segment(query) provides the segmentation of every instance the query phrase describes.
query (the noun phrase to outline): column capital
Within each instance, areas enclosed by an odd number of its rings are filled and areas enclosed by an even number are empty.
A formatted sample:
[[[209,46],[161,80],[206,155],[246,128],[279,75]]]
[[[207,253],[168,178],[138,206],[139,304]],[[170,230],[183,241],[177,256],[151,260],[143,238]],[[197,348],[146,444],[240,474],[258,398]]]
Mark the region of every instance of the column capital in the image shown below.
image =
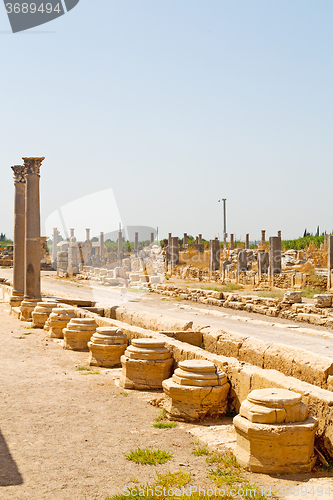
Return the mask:
[[[26,170],[25,166],[17,165],[11,167],[14,173],[14,184],[24,184],[26,181],[25,177],[26,171]]]
[[[24,165],[26,169],[26,174],[30,174],[40,176],[40,170],[41,164],[45,157],[23,157]]]

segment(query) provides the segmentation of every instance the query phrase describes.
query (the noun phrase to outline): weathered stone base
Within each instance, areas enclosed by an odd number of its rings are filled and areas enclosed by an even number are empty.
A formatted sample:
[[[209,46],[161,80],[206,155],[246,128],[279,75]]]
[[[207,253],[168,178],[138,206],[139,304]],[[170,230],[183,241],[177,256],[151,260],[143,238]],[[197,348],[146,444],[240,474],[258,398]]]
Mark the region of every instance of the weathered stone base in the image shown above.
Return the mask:
[[[16,294],[12,293],[14,294],[10,297],[9,303],[11,307],[20,307],[22,302],[24,299],[24,295]]]
[[[39,313],[33,312],[32,315],[33,327],[35,328],[39,328],[43,329],[45,324],[47,320],[49,315],[45,313]]]
[[[313,452],[315,433],[318,426],[317,420],[309,416],[305,421],[280,424],[263,424],[253,423],[238,414],[233,421],[235,427],[237,438],[237,445],[234,452],[238,462],[241,466],[250,471],[270,474],[283,473],[292,473],[307,472],[311,471],[316,459]]]
[[[108,368],[121,366],[120,358],[124,353],[127,347],[127,344],[119,345],[107,345],[95,344],[91,342],[88,342],[88,347],[90,351],[89,361],[89,365],[93,366],[97,366],[104,367]]]
[[[37,304],[41,299],[33,299],[29,300],[23,300],[21,304],[20,310],[21,310],[20,320],[23,321],[32,321],[32,313],[34,310]]]
[[[171,358],[160,360],[149,360],[131,359],[125,355],[121,356],[122,370],[119,385],[121,388],[128,389],[146,390],[153,389],[161,389],[163,380],[168,379],[171,374],[173,363],[173,359]]]
[[[88,343],[90,339],[94,332],[92,331],[87,331],[69,330],[68,328],[64,328],[63,331],[64,345],[64,349],[79,351],[88,351]]]
[[[189,386],[176,384],[171,378],[163,381],[162,385],[164,390],[166,400],[164,405],[169,419],[190,422],[199,421],[206,417],[218,418],[226,414],[227,406],[227,397],[230,385],[227,383],[222,386],[208,387]]]

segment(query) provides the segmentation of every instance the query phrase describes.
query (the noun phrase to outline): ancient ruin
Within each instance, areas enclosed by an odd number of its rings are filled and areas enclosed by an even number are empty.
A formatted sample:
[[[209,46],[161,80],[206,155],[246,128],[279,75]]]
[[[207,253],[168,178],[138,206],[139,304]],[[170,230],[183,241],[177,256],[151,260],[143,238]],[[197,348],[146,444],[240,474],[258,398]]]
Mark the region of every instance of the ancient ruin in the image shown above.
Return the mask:
[[[109,368],[122,365],[120,359],[127,347],[127,337],[120,328],[112,327],[98,327],[88,343],[88,347],[90,352],[89,363],[92,366],[99,366]]]
[[[40,274],[40,213],[39,188],[40,166],[45,157],[23,157],[26,183],[25,204],[25,251],[24,256],[25,268],[24,299],[21,304],[21,320],[26,321],[31,321],[31,315],[37,303],[41,301]]]
[[[162,386],[166,397],[165,408],[169,419],[191,422],[199,421],[206,417],[213,417],[217,418],[222,416],[226,413],[227,407],[227,399],[229,388],[226,375],[223,371],[219,369],[211,362],[199,360],[189,360],[180,362],[172,377],[162,382]]]
[[[237,445],[235,451],[235,455],[240,465],[250,471],[270,474],[306,472],[311,471],[316,459],[314,453],[314,439],[318,423],[316,419],[308,416],[308,410],[306,406],[301,400],[301,395],[291,391],[282,389],[259,389],[251,392],[243,402],[240,408],[240,413],[233,420],[237,436]]]
[[[168,379],[172,371],[173,361],[170,350],[165,346],[165,342],[154,339],[132,339],[131,345],[126,350],[123,356],[121,356],[122,372],[120,380],[120,387],[127,389],[147,390],[154,389],[161,389],[163,380]]]
[[[63,330],[64,344],[64,349],[79,350],[87,350],[89,342],[92,336],[96,331],[97,325],[94,319],[90,318],[72,318],[67,325]]]
[[[52,311],[49,317],[45,323],[44,328],[48,333],[48,337],[52,338],[63,339],[63,330],[67,325],[71,319],[76,318],[76,314],[73,308],[58,307],[56,310]]]
[[[44,328],[45,324],[53,310],[54,309],[58,307],[58,303],[56,302],[51,302],[41,301],[43,302],[38,302],[33,312],[32,313],[32,326],[35,328]]]

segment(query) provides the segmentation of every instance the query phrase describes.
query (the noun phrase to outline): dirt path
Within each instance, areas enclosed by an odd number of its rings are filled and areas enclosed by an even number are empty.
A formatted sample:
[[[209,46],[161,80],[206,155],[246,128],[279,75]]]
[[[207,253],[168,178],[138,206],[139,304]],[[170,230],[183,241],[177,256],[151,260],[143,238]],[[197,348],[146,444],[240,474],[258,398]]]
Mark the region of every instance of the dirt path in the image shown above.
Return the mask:
[[[84,375],[77,367],[87,364],[88,354],[63,350],[59,343],[47,339],[43,330],[33,330],[28,323],[22,323],[8,314],[9,306],[0,304],[1,371],[0,394],[0,500],[104,500],[107,496],[121,492],[125,485],[133,487],[155,480],[155,472],[177,471],[188,468],[192,474],[191,484],[203,487],[213,484],[207,479],[208,467],[204,457],[192,455],[194,436],[200,437],[201,441],[223,447],[224,443],[234,440],[231,419],[226,419],[215,423],[214,429],[204,425],[179,424],[175,429],[158,429],[151,427],[160,410],[147,403],[157,394],[121,390],[115,383],[120,373],[119,369],[109,370],[99,369],[99,374]],[[173,452],[173,459],[163,465],[153,466],[136,464],[125,459],[124,454],[139,447],[149,446]],[[306,475],[281,478],[248,474],[249,481],[264,486],[306,484],[312,475]]]

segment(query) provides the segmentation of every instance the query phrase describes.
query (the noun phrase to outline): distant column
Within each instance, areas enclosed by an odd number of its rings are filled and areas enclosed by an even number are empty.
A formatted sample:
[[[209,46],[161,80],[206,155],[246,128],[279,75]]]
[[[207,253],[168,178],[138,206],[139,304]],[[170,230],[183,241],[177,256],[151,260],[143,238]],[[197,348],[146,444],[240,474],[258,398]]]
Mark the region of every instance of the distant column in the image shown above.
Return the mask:
[[[171,247],[171,245],[172,233],[168,233],[168,246]]]
[[[40,201],[39,188],[40,168],[44,157],[25,157],[23,159],[26,172],[26,189],[25,212],[26,217],[25,236],[25,278],[24,299],[21,305],[21,314],[20,319],[24,321],[32,321],[31,314],[35,307],[38,301],[41,301],[40,273],[40,256],[41,252],[40,235]]]
[[[135,232],[135,239],[134,246],[134,250],[137,254],[138,250],[138,237],[139,233],[137,232]]]
[[[230,234],[230,249],[233,250],[234,246],[234,234]]]
[[[212,272],[218,271],[220,267],[220,242],[216,237],[214,240],[210,240],[209,245],[209,271]]]
[[[328,238],[327,242],[328,244],[328,271],[327,284],[327,288],[329,291],[332,287],[332,277],[331,273],[333,268],[333,236],[329,235]]]
[[[183,242],[184,248],[186,244],[187,246],[187,233],[184,233],[183,240]]]
[[[24,264],[25,244],[25,193],[26,187],[25,170],[25,166],[13,166],[12,169],[14,173],[14,185],[15,189],[14,202],[14,239],[13,262],[13,289],[12,296],[10,299],[10,305],[13,307],[19,307],[24,297],[25,268]]]
[[[265,245],[265,236],[266,230],[261,230],[261,246],[264,247]]]
[[[70,238],[68,250],[68,266],[67,270],[68,274],[73,275],[78,274],[79,270],[79,253],[78,244],[76,240],[76,238],[74,234],[74,228],[70,228]]]
[[[274,236],[269,238],[269,276],[272,277],[276,274],[281,273],[281,238],[277,236]]]
[[[238,253],[237,264],[237,275],[238,275],[242,272],[246,272],[247,270],[247,255],[246,251],[243,250]]]
[[[90,229],[88,228],[86,228],[86,241],[90,241]]]
[[[150,242],[151,244],[154,243],[154,238],[155,240],[154,236],[154,233],[151,233]]]
[[[104,258],[104,232],[100,232],[100,254],[101,258]]]
[[[198,237],[198,244],[201,245],[202,243],[202,234],[199,234]]]
[[[268,273],[269,263],[269,253],[259,249],[257,257],[258,261],[257,260],[258,268],[258,276],[259,280],[260,280],[263,274],[267,274]]]
[[[249,234],[246,234],[245,248],[248,249],[249,249]]]
[[[123,257],[122,240],[122,233],[121,228],[118,233],[118,256],[121,260]]]
[[[57,228],[53,228],[53,237],[52,256],[52,266],[54,270],[57,270],[57,245],[58,233]]]
[[[179,238],[177,237],[172,237],[171,242],[170,261],[171,266],[175,266],[178,265],[179,261]]]

